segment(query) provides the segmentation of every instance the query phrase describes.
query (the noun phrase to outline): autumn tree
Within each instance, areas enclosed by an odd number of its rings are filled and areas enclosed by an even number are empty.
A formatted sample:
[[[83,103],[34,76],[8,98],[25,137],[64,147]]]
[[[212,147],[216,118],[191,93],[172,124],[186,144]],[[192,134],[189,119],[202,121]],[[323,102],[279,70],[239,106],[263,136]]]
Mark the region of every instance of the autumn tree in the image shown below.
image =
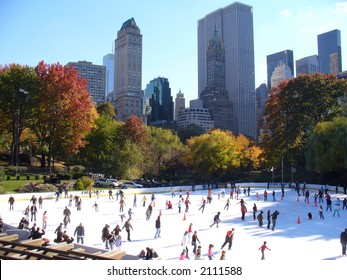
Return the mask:
[[[271,164],[279,166],[282,158],[284,158],[286,163],[297,165],[304,167],[304,155],[310,137],[316,124],[319,122],[331,121],[333,118],[342,114],[342,106],[339,104],[341,99],[347,91],[347,81],[337,79],[335,75],[318,74],[302,75],[296,78],[284,81],[276,87],[273,87],[267,101],[265,111],[262,140],[262,145],[267,159]]]
[[[40,86],[39,93],[36,97],[35,101],[37,105],[35,115],[32,119],[30,129],[35,132],[40,144],[42,159],[41,166],[45,166],[45,159],[47,154],[48,161],[48,165],[51,166],[51,160],[56,156],[60,156],[64,158],[68,155],[72,155],[77,153],[78,149],[86,144],[84,137],[87,132],[91,129],[96,112],[89,93],[87,90],[87,81],[79,77],[77,71],[74,67],[63,66],[59,64],[45,64],[42,60],[35,69],[36,73],[40,81]]]
[[[2,132],[10,134],[12,139],[10,144],[11,156],[10,164],[14,165],[19,163],[20,141],[23,132],[30,124],[30,120],[34,113],[35,105],[34,98],[38,92],[39,81],[33,68],[16,64],[11,64],[0,69],[0,120],[1,118],[0,127]]]

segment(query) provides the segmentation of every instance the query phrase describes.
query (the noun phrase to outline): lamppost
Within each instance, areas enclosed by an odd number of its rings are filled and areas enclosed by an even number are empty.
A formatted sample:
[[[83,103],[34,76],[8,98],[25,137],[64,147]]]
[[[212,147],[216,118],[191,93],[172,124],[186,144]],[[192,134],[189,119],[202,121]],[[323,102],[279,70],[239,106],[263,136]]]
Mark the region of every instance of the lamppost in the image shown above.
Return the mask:
[[[272,177],[272,185],[274,182],[274,167],[271,167]]]

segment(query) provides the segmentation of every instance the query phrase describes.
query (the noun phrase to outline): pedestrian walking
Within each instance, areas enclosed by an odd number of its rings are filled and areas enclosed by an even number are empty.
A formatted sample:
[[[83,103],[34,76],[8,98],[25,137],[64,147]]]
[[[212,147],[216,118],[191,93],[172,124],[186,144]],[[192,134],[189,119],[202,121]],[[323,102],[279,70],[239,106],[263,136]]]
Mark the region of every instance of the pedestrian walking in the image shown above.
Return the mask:
[[[266,244],[268,243],[265,241],[264,242],[262,246],[259,246],[261,247],[257,250],[261,250],[261,260],[265,260],[265,251],[266,249],[271,251],[272,250],[268,248]]]
[[[229,244],[228,245],[228,250],[231,250],[233,240],[234,236],[234,228],[230,229],[232,230],[227,231],[226,235],[225,236],[225,240],[221,247],[221,249],[223,249],[225,245]]]
[[[346,255],[346,251],[347,237],[347,228],[345,228],[345,229],[342,233],[341,231],[340,237],[340,241],[342,248],[342,255]]]
[[[161,223],[160,216],[158,216],[155,222],[156,233],[155,234],[154,238],[158,238],[156,237],[160,238],[161,228]]]
[[[219,227],[219,223],[221,222],[220,218],[220,214],[222,213],[218,212],[214,217],[213,220],[213,224],[210,225],[210,228],[212,228],[212,226],[216,224],[217,228]]]
[[[81,222],[75,229],[74,234],[74,236],[77,236],[77,243],[85,244],[84,243],[84,239],[85,231],[84,227]]]

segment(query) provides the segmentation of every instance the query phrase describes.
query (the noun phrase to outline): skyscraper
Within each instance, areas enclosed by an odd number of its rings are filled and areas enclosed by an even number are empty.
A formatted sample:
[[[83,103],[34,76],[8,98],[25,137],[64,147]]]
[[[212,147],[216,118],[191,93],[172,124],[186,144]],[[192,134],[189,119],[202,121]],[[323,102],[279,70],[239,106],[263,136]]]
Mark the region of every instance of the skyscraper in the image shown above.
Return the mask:
[[[78,76],[87,79],[88,83],[88,90],[91,96],[91,98],[95,105],[97,106],[103,103],[105,103],[106,99],[105,89],[106,77],[106,66],[92,64],[92,62],[84,61],[79,61],[77,62],[69,62],[66,66],[74,66],[78,73]]]
[[[117,118],[122,121],[126,121],[130,115],[134,115],[143,119],[141,108],[141,100],[143,95],[142,88],[142,36],[139,29],[133,17],[125,22],[123,24],[117,35],[117,39],[115,41],[115,91],[114,106],[116,110]]]
[[[199,98],[204,89],[207,87],[207,51],[209,40],[215,29],[220,30],[220,36],[225,48],[225,74],[226,88],[229,98],[233,105],[233,124],[232,131],[236,134],[243,134],[255,138],[256,136],[256,117],[255,94],[254,54],[253,21],[253,9],[251,6],[236,2],[224,8],[221,8],[207,15],[198,21],[198,90]]]
[[[185,101],[184,94],[183,94],[180,89],[179,91],[176,95],[175,102],[175,110],[174,114],[175,118],[174,118],[177,122],[178,118],[178,115],[181,110],[185,109]]]
[[[112,102],[114,97],[114,73],[115,61],[114,54],[108,54],[103,57],[103,64],[106,68],[106,97],[109,102]]]
[[[319,70],[321,73],[330,74],[336,74],[342,72],[342,64],[341,43],[341,39],[340,30],[336,29],[322,34],[317,35],[318,45],[318,50]]]
[[[306,57],[296,60],[296,76],[298,76],[302,74],[312,74],[318,72],[319,72],[318,56],[317,55],[314,55]]]
[[[289,50],[286,50],[273,54],[267,56],[267,86],[269,91],[271,91],[272,84],[271,81],[275,68],[281,64],[289,67],[289,69],[291,72],[291,76],[294,77],[294,68],[293,51]]]
[[[169,123],[173,121],[173,99],[171,95],[171,89],[167,78],[160,77],[152,80],[146,87],[144,94],[144,98],[145,106],[142,106],[145,108],[146,112],[147,118],[147,124],[152,125],[161,125]]]
[[[214,127],[224,130],[232,130],[232,104],[229,98],[228,93],[226,90],[225,63],[225,49],[222,41],[218,34],[217,30],[215,29],[214,33],[209,42],[207,50],[207,85],[200,95],[200,98],[203,102],[203,107],[210,110],[211,117],[214,122]]]

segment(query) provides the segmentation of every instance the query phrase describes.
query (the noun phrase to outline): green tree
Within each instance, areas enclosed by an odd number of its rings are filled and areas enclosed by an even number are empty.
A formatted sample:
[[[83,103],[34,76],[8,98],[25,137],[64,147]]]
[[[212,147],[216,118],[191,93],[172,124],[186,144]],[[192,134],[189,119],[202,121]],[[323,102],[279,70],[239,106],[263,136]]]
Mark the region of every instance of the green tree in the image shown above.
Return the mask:
[[[99,115],[105,115],[111,118],[115,117],[115,110],[111,103],[106,102],[106,103],[101,104],[98,106],[97,107],[97,111]]]
[[[10,64],[0,69],[0,129],[5,132],[9,133],[12,137],[10,147],[11,145],[11,157],[10,164],[14,165],[18,165],[19,161],[20,145],[21,135],[25,128],[29,127],[31,118],[34,114],[35,104],[33,96],[37,95],[39,82],[38,78],[33,68],[16,64]]]
[[[304,154],[307,148],[308,141],[316,124],[320,122],[330,121],[334,118],[342,114],[342,107],[340,102],[347,90],[347,81],[338,79],[333,75],[317,74],[310,75],[302,75],[296,78],[284,81],[272,89],[266,104],[262,138],[262,145],[266,158],[272,165],[279,166],[282,158],[286,159],[284,163],[298,165],[304,168]]]
[[[321,173],[334,171],[346,173],[347,169],[347,118],[343,117],[336,118],[331,122],[321,122],[317,124],[311,136],[305,156],[306,156],[307,169]]]
[[[145,161],[146,167],[145,172],[152,174],[156,176],[160,175],[160,171],[165,171],[172,163],[174,159],[180,157],[184,148],[178,136],[173,133],[172,130],[151,126],[147,126],[148,131],[147,148],[147,153],[146,157],[151,160]]]

